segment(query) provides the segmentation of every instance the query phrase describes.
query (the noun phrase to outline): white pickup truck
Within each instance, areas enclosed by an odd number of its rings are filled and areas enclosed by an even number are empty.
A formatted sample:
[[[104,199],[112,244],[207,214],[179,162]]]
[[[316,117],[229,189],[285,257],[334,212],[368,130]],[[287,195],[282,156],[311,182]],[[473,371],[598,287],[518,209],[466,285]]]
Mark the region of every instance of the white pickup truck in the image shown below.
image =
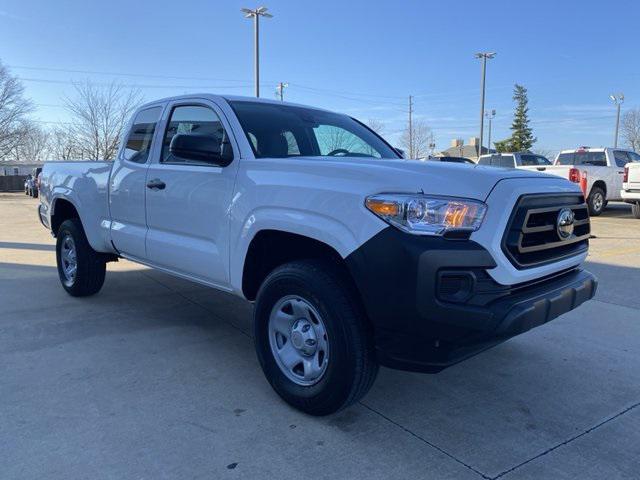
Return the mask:
[[[622,181],[625,165],[630,162],[640,162],[640,156],[632,151],[619,148],[603,148],[582,147],[572,150],[563,150],[557,156],[552,166],[547,166],[543,172],[564,177],[580,185],[587,200],[590,216],[597,216],[601,214],[609,201],[621,201],[620,191],[622,187]]]
[[[69,295],[84,296],[97,293],[105,282],[105,264],[122,257],[198,283],[233,293],[255,303],[253,329],[257,354],[265,375],[277,393],[294,407],[314,415],[330,414],[360,399],[372,385],[379,365],[434,373],[573,309],[593,296],[598,282],[580,266],[587,256],[590,222],[581,190],[567,180],[534,172],[402,159],[382,138],[352,117],[319,109],[273,101],[203,94],[171,98],[149,103],[136,111],[115,162],[49,163],[43,169],[39,218],[57,239],[56,250],[59,279]]]
[[[622,190],[620,191],[620,195],[624,201],[631,204],[634,217],[640,219],[640,156],[634,152],[628,152],[633,154],[634,161],[626,165],[624,170]]]

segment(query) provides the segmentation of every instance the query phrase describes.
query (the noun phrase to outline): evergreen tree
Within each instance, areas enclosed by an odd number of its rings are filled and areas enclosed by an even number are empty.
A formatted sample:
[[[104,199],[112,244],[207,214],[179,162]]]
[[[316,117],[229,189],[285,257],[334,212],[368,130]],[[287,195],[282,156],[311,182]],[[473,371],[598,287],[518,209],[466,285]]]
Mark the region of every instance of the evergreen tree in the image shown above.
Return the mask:
[[[494,145],[496,152],[501,153],[510,152],[512,151],[511,144],[511,138],[510,138],[503,140],[494,142]]]
[[[530,149],[537,139],[533,136],[531,127],[529,126],[527,89],[519,84],[515,84],[514,89],[513,99],[516,103],[513,122],[511,127],[512,133],[511,137],[503,140],[494,142],[494,145],[497,152],[511,152],[526,151]]]
[[[512,151],[526,151],[530,149],[537,139],[533,136],[531,127],[529,126],[527,89],[519,84],[515,84],[514,89],[513,99],[516,103],[513,122],[511,127],[512,133],[509,143]]]

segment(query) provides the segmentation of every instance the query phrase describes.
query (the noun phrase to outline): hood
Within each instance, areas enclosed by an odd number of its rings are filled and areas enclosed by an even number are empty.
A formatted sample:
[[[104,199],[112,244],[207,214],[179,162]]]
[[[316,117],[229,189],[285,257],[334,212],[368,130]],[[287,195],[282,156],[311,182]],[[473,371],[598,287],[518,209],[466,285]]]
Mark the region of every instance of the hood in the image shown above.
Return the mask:
[[[529,178],[533,180],[548,180],[550,176],[536,171],[523,170],[444,162],[435,162],[399,159],[376,159],[353,157],[341,157],[329,160],[325,157],[296,157],[296,160],[304,160],[321,163],[323,169],[335,169],[335,177],[358,183],[363,182],[363,188],[371,193],[416,193],[422,191],[429,194],[459,196],[484,201],[497,183],[502,180],[513,178]]]

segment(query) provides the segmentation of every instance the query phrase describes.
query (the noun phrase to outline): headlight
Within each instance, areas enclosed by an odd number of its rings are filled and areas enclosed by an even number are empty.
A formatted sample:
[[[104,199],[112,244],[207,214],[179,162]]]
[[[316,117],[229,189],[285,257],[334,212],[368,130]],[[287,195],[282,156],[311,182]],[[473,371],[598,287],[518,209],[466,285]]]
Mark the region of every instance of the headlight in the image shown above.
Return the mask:
[[[364,204],[369,210],[388,223],[406,232],[421,235],[442,235],[449,231],[475,231],[480,227],[486,211],[486,206],[483,202],[461,198],[432,196],[417,194],[413,195],[403,194],[380,194],[367,197]]]

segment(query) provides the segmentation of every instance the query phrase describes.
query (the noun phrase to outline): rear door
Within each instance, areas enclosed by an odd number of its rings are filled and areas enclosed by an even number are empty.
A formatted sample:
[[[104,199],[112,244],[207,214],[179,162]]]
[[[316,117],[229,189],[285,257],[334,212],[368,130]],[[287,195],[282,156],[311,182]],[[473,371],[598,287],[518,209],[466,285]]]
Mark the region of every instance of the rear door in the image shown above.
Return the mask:
[[[137,113],[130,127],[124,146],[120,151],[111,174],[109,188],[109,203],[111,219],[111,240],[119,252],[142,259],[146,258],[145,243],[147,228],[145,211],[146,181],[146,176],[152,151],[157,124],[162,116],[163,105],[157,105],[142,110]]]
[[[224,288],[228,288],[228,255],[229,219],[227,214],[233,191],[238,162],[237,158],[225,167],[203,161],[193,161],[172,154],[169,147],[174,136],[179,134],[209,135],[226,148],[238,152],[228,123],[221,110],[213,101],[203,99],[170,103],[165,113],[162,125],[162,144],[147,173],[146,199],[148,232],[146,244],[149,261],[154,265]]]

